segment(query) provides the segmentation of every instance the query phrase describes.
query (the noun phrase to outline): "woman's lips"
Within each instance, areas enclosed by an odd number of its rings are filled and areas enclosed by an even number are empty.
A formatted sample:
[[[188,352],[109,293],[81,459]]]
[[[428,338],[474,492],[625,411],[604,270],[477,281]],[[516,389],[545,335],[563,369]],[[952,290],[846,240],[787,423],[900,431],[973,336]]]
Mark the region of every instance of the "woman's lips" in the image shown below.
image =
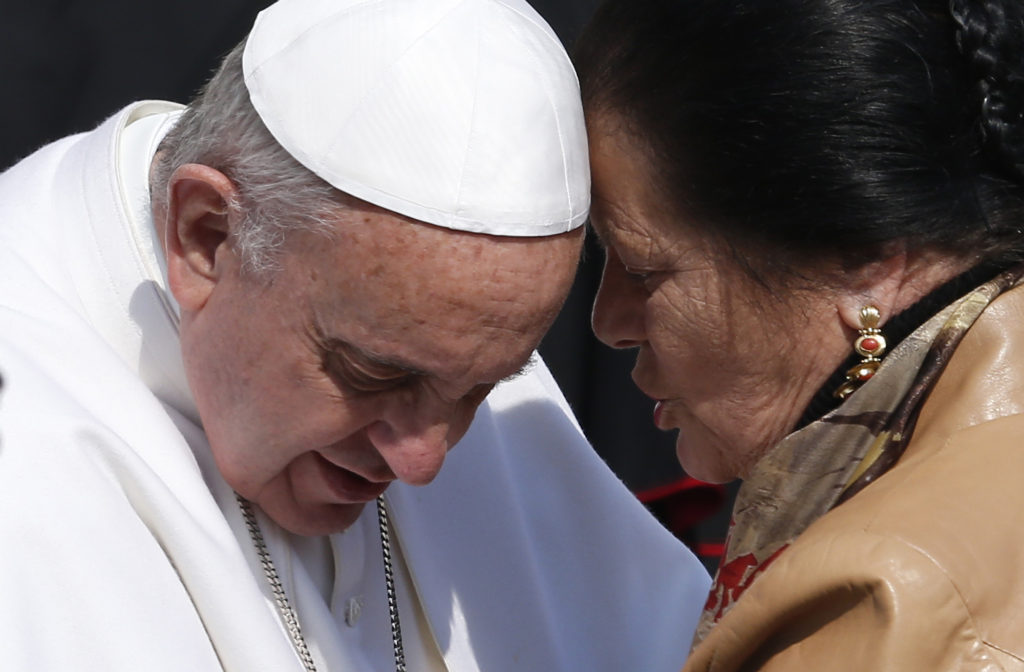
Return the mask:
[[[653,419],[655,426],[659,429],[665,429],[661,424],[661,420],[663,408],[664,400],[657,400],[654,407],[653,414]]]
[[[638,389],[646,396],[655,402],[653,410],[653,424],[659,429],[663,431],[670,428],[663,425],[665,419],[665,406],[669,401],[650,393],[640,382],[635,380]]]
[[[317,454],[321,474],[332,494],[342,503],[364,503],[373,500],[383,492],[389,485],[391,481],[373,482],[353,472],[332,463],[321,455]]]

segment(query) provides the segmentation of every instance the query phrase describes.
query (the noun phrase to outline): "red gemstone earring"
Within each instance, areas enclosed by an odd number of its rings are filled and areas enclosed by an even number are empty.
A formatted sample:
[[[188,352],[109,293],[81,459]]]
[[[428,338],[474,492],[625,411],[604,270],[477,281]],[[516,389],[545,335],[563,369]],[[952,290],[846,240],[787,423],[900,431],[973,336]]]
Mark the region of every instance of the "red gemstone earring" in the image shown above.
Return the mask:
[[[856,353],[864,358],[861,362],[850,368],[846,373],[846,379],[833,394],[836,398],[845,399],[876,373],[886,349],[886,342],[877,326],[881,315],[875,306],[868,305],[863,307],[859,313],[860,323],[859,336],[853,346]]]

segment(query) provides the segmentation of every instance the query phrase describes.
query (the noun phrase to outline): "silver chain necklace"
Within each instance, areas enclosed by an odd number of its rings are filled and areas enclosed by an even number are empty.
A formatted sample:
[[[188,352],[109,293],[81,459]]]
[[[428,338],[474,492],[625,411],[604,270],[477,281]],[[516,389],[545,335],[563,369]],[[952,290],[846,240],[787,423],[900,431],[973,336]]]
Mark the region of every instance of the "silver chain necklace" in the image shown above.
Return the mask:
[[[271,588],[277,609],[288,630],[291,639],[297,653],[307,672],[316,672],[316,667],[301,630],[297,615],[290,603],[268,550],[258,522],[249,501],[236,493],[236,497],[252,542],[256,550],[265,576]],[[380,537],[381,541],[388,607],[396,672],[406,672],[406,667],[391,556],[390,525],[384,502],[383,494],[376,499]]]

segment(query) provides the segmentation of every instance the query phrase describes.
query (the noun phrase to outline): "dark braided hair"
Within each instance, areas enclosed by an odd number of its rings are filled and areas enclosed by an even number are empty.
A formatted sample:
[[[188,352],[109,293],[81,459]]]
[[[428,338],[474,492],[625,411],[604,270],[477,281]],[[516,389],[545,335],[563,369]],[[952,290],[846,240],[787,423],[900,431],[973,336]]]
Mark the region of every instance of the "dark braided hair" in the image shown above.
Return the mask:
[[[977,91],[976,98],[980,106],[979,130],[986,149],[1018,180],[1024,180],[1024,71],[1021,54],[1024,47],[1024,22],[1020,2],[968,2],[964,0],[951,0],[950,5],[951,14],[957,25],[956,44],[968,62],[971,75],[976,81]]]
[[[807,268],[824,255],[854,265],[876,258],[885,245],[897,240],[912,248],[936,249],[971,261],[1005,263],[1024,256],[1024,90],[1024,0],[862,0],[607,0],[576,44],[575,55],[587,115],[614,115],[648,149],[659,190],[681,219],[721,235],[761,275],[785,276],[784,268]]]

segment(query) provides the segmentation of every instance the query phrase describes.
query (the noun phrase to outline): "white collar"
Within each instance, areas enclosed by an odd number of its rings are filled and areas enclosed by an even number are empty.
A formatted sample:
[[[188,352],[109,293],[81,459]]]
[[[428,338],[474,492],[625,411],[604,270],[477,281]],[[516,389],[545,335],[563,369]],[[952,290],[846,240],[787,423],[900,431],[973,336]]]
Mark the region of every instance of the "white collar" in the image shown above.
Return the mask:
[[[149,187],[150,168],[159,143],[181,115],[181,109],[156,113],[133,115],[128,117],[118,139],[116,172],[117,179],[135,237],[136,247],[150,279],[158,284],[177,322],[180,317],[180,307],[168,289],[166,257],[159,240],[152,214]]]

